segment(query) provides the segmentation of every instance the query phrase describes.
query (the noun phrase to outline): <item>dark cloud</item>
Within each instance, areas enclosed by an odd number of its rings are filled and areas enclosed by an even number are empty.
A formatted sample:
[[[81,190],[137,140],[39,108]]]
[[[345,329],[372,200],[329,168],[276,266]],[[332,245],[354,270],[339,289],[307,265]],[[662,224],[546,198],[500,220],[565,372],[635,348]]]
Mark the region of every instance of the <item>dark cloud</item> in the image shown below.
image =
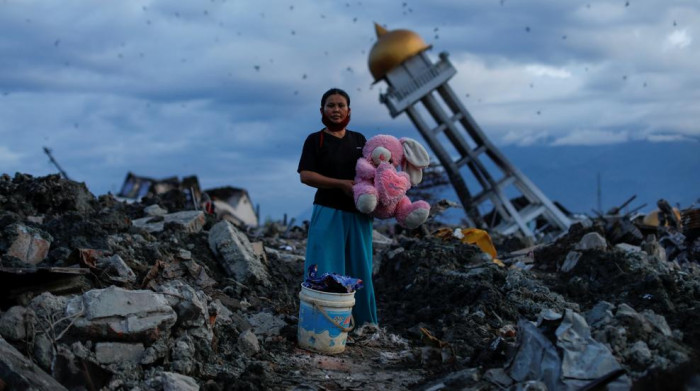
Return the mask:
[[[48,143],[72,177],[85,181],[97,193],[114,190],[128,170],[151,176],[198,175],[205,186],[230,184],[249,188],[256,202],[271,203],[275,192],[291,190],[298,196],[288,204],[297,209],[308,206],[312,191],[300,185],[295,173],[300,146],[307,134],[322,128],[318,107],[321,93],[331,86],[343,87],[353,98],[353,119],[349,127],[369,135],[384,133],[421,138],[405,115],[392,120],[377,96],[387,88],[383,82],[373,85],[366,57],[376,39],[372,23],[415,31],[434,48],[427,54],[434,59],[445,50],[459,70],[451,85],[472,111],[473,116],[496,142],[518,142],[509,132],[526,129],[538,143],[562,141],[582,127],[615,140],[627,127],[644,125],[642,137],[660,132],[697,136],[697,111],[687,103],[698,100],[691,93],[700,89],[696,66],[700,56],[690,48],[693,31],[684,27],[691,16],[700,14],[700,5],[685,4],[683,11],[672,4],[648,0],[630,2],[581,4],[540,0],[469,2],[438,1],[286,3],[273,6],[251,2],[185,2],[153,2],[145,6],[113,1],[96,8],[92,2],[7,2],[0,5],[0,102],[0,135],[3,139],[0,162],[9,171],[50,172],[36,139]],[[631,115],[591,115],[604,111]],[[284,206],[268,210],[279,217]]]

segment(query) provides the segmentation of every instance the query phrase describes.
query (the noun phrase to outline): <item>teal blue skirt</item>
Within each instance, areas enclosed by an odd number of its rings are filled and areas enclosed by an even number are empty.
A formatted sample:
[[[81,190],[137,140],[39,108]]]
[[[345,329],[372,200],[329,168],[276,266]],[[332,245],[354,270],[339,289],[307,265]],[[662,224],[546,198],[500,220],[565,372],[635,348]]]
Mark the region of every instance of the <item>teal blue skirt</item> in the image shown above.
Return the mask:
[[[372,246],[373,218],[363,214],[348,212],[318,205],[314,205],[308,235],[305,262],[305,274],[311,265],[316,264],[318,268],[318,274],[327,273],[336,273],[362,279],[364,288],[358,290],[355,295],[356,302],[353,308],[353,315],[356,325],[360,326],[366,323],[378,325],[375,296],[372,279],[372,259],[373,253]]]

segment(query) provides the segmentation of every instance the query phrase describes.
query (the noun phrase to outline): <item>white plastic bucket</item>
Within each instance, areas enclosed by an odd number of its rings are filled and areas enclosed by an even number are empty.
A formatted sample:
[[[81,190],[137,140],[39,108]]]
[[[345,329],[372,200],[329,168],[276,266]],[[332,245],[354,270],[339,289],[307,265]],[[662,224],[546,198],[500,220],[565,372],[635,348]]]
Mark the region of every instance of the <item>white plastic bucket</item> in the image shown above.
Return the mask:
[[[344,351],[347,339],[347,334],[354,326],[352,315],[352,309],[355,303],[354,292],[348,293],[335,293],[313,290],[302,285],[299,295],[300,301],[300,307],[297,338],[299,346],[305,349],[321,353],[336,354]]]

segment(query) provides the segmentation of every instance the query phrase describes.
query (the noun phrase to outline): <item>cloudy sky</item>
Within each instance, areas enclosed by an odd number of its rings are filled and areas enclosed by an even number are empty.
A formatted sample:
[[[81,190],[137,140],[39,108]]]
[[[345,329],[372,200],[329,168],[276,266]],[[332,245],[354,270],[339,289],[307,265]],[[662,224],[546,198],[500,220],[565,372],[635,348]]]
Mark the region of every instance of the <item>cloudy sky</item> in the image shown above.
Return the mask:
[[[375,39],[374,21],[389,29],[410,29],[434,47],[428,52],[431,59],[446,50],[459,73],[449,82],[480,126],[497,145],[546,145],[557,146],[616,144],[645,140],[660,144],[671,141],[699,142],[700,120],[700,3],[696,0],[502,0],[358,1],[186,0],[176,1],[0,0],[0,173],[24,172],[37,176],[58,172],[42,149],[47,146],[71,179],[84,182],[95,195],[118,191],[128,171],[157,178],[197,175],[203,189],[228,185],[246,188],[264,216],[296,215],[310,206],[314,190],[299,183],[296,171],[300,149],[307,134],[320,129],[319,96],[330,87],[340,87],[351,93],[353,116],[350,128],[369,135],[388,133],[421,139],[406,115],[392,119],[377,97],[386,87],[383,81],[374,85],[366,62]]]

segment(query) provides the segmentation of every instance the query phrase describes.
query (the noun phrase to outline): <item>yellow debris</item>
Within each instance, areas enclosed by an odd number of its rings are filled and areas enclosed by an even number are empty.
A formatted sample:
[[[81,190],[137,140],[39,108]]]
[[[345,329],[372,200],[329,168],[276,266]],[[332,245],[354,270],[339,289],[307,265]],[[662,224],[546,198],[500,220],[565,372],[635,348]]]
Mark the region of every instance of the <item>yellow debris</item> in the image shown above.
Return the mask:
[[[460,240],[464,243],[475,244],[481,248],[485,252],[491,255],[493,259],[496,259],[497,255],[496,249],[493,245],[489,234],[485,231],[480,229],[474,228],[468,228],[466,229],[461,229],[461,233],[464,237]]]
[[[461,228],[454,229],[446,227],[441,227],[433,235],[444,240],[458,239],[463,243],[476,245],[483,251],[492,256],[493,262],[502,267],[506,267],[504,263],[497,258],[497,252],[492,242],[490,235],[486,231],[475,228]]]

